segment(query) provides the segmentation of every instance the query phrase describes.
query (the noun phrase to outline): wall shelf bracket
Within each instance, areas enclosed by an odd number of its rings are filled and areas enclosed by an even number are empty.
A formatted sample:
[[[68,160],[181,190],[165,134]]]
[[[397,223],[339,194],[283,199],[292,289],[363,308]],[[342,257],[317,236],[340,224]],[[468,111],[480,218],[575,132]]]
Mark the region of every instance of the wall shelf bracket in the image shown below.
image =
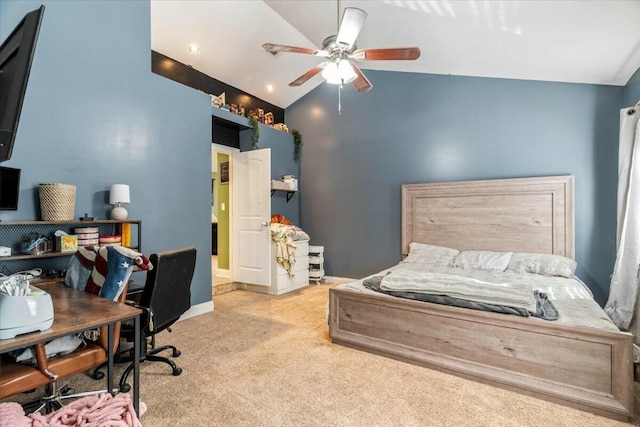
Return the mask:
[[[286,191],[286,202],[288,203],[293,196],[296,192],[296,191],[281,190],[277,189],[272,189],[271,192],[271,196],[273,196],[276,191]]]

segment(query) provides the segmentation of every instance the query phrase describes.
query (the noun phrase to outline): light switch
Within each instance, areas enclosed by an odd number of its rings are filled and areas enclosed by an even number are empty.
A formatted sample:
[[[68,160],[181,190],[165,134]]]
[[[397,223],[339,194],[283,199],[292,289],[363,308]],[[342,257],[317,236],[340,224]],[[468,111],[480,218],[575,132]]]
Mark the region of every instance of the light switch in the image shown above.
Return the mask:
[[[222,203],[221,204],[221,211],[225,211],[226,210],[226,206],[224,202]]]

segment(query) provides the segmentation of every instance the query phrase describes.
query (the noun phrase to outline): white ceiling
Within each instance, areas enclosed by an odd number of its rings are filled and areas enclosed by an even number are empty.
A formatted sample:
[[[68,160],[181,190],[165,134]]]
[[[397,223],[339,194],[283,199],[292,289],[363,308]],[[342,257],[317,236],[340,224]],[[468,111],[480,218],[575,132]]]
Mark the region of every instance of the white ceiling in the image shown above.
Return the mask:
[[[366,73],[366,69],[598,84],[623,86],[640,66],[640,0],[541,1],[505,0],[346,0],[338,2],[340,7],[358,7],[369,13],[357,42],[358,48],[376,48],[418,46],[423,54],[417,61],[370,61],[357,63]],[[262,49],[261,45],[267,42],[320,49],[323,38],[336,33],[338,24],[337,2],[333,0],[235,0],[151,0],[152,49],[284,109],[324,81],[319,75],[296,89],[287,84],[322,61],[319,57],[289,53],[273,56]],[[201,46],[198,54],[189,53],[188,46],[194,42]],[[273,86],[273,92],[266,91],[269,84]]]

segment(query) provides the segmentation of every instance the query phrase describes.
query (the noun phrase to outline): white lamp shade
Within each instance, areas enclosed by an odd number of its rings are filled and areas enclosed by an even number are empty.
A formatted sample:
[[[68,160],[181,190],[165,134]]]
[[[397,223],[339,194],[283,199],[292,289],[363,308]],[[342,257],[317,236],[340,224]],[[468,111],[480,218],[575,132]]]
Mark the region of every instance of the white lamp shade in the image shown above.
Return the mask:
[[[350,62],[345,59],[341,59],[338,63],[334,62],[328,63],[323,70],[321,76],[328,82],[326,83],[335,84],[350,83],[358,77],[354,70]]]
[[[340,76],[344,83],[349,83],[356,79],[357,75],[354,70],[350,62],[346,59],[342,59],[338,64],[338,72]]]
[[[126,204],[130,203],[130,196],[129,185],[123,184],[113,184],[110,188],[109,203],[113,205],[117,205],[119,204],[126,203]]]
[[[326,65],[322,72],[322,76],[328,83],[333,84],[341,84],[340,78],[338,72],[338,67],[335,62],[331,62]]]

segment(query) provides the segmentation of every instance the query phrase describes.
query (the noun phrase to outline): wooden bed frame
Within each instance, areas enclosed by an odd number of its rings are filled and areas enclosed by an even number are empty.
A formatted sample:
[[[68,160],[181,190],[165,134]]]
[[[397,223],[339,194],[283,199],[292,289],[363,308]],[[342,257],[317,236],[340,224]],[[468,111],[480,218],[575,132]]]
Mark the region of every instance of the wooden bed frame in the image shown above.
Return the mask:
[[[339,289],[330,289],[330,338],[336,343],[414,363],[616,419],[628,420],[633,414],[633,390],[632,335],[628,333],[588,328],[573,327],[527,318],[460,308]],[[483,250],[548,253],[574,258],[574,227],[573,176],[549,177],[402,185],[402,252],[406,256],[411,242],[427,243],[464,250]]]

